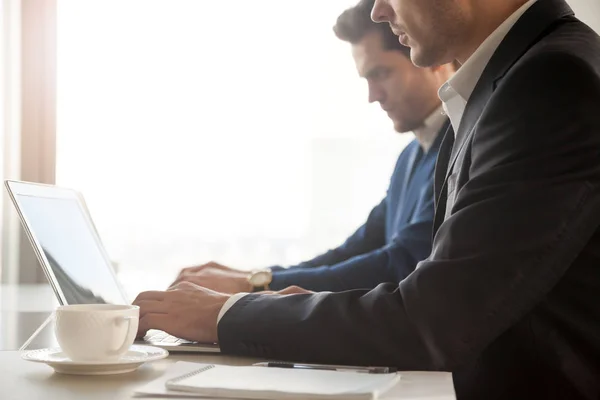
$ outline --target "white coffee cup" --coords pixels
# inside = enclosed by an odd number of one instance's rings
[[[139,307],[131,305],[91,304],[83,304],[81,305],[67,305],[58,307],[55,313],[56,317],[55,330],[57,340],[62,350],[72,361],[93,362],[103,362],[119,360],[125,354],[134,341],[137,333],[139,321]]]

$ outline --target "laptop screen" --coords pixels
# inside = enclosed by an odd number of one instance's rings
[[[93,228],[88,223],[83,210],[78,201],[74,199],[53,198],[16,194],[21,210],[29,223],[30,229],[40,244],[68,304],[110,303],[115,304],[125,304],[126,302],[102,252],[100,243],[96,241]]]

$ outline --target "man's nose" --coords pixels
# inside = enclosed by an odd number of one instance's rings
[[[385,99],[385,93],[381,89],[374,85],[369,85],[369,103],[372,103],[377,102],[382,103]]]
[[[393,19],[393,11],[390,6],[386,0],[376,0],[373,8],[371,12],[371,18],[374,22],[378,23],[387,22],[391,22]]]

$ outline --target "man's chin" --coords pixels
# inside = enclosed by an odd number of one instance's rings
[[[434,52],[426,51],[421,47],[417,45],[412,47],[411,48],[410,57],[413,64],[420,68],[426,68],[435,66],[440,65],[437,61]]]
[[[394,130],[398,133],[403,134],[408,133],[412,133],[417,129],[422,126],[423,122],[424,121],[409,120],[397,121],[393,120],[394,126]]]
[[[412,128],[403,124],[398,123],[394,123],[394,129],[397,133],[402,134],[404,134],[412,132],[413,129],[409,129]]]

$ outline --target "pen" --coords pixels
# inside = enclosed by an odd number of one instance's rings
[[[358,367],[354,366],[332,365],[306,364],[283,362],[261,362],[253,364],[254,366],[283,368],[306,369],[328,370],[335,371],[365,373],[378,374],[393,373],[397,372],[397,368],[385,367]]]

